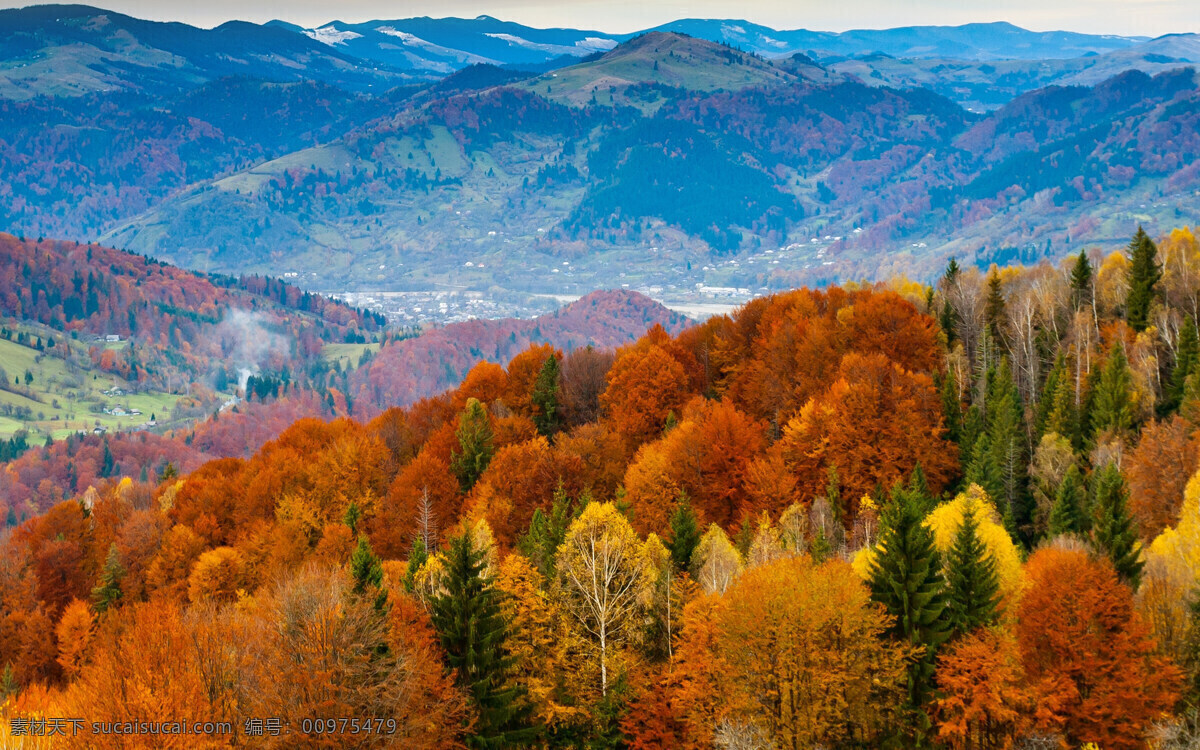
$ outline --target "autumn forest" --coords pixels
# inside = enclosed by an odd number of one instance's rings
[[[1140,230],[1124,250],[983,270],[952,261],[933,285],[903,279],[774,293],[696,325],[657,325],[623,345],[559,347],[531,335],[504,367],[481,356],[454,388],[393,407],[380,370],[365,381],[310,365],[292,384],[264,380],[238,409],[150,440],[77,438],[21,447],[4,468],[6,529],[0,534],[0,734],[2,747],[173,748],[954,748],[1184,749],[1200,741],[1200,241],[1180,228],[1155,238]],[[289,325],[313,345],[321,335],[386,337],[372,316],[293,297]],[[145,371],[153,379],[210,355],[188,347]],[[130,316],[105,325],[159,326],[163,338],[177,336],[174,319]],[[56,301],[34,291],[28,309],[52,322]],[[210,296],[253,294],[267,282],[230,282]],[[81,320],[114,305],[104,294],[84,296]],[[218,447],[242,439],[243,454]]]

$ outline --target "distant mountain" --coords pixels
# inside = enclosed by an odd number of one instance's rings
[[[579,58],[611,49],[628,35],[609,35],[601,32],[566,29],[537,29],[484,16],[473,19],[444,18],[434,19],[426,17],[352,24],[335,21],[317,28],[304,29],[278,21],[267,24],[297,31],[332,48],[361,59],[382,62],[394,68],[443,75],[470,65],[484,63],[500,66],[535,66],[557,59]]]
[[[303,151],[191,189],[110,233],[110,242],[200,268],[250,268],[269,273],[296,273],[315,289],[488,287],[561,294],[623,284],[668,293],[697,285],[754,289],[888,274],[899,268],[932,274],[949,252],[980,263],[1003,257],[1035,257],[1086,241],[1112,241],[1130,234],[1139,222],[1190,223],[1198,214],[1195,126],[1200,99],[1194,70],[1182,69],[1152,77],[1133,70],[1095,87],[1053,87],[1027,94],[985,118],[927,90],[873,87],[798,59],[772,63],[727,47],[680,35],[656,33],[626,42],[598,59],[504,86],[414,99],[411,106],[324,147]]]
[[[42,96],[77,96],[93,93],[176,91],[227,76],[246,76],[275,81],[319,81],[358,91],[389,88],[407,80],[403,73],[355,58],[320,42],[282,28],[233,21],[207,31],[184,24],[147,21],[84,5],[42,5],[0,11],[0,99],[21,100]]]
[[[415,90],[402,87],[380,97],[367,97],[319,82],[274,83],[242,78],[221,78],[174,94],[113,93],[68,97],[46,97],[17,101],[0,100],[0,220],[0,226],[35,236],[57,236],[84,240],[97,238],[108,226],[142,212],[183,187],[225,175],[304,148],[329,143],[353,128],[390,112]]]
[[[1119,238],[1136,221],[1186,223],[1196,207],[1193,145],[1198,37],[1178,34],[1151,40],[1023,31],[1005,23],[841,33],[781,32],[736,21],[678,21],[694,35],[663,31],[617,37],[564,29],[537,30],[492,19],[420,19],[303,29],[282,24],[227,24],[212,30],[147,22],[83,6],[43,6],[0,14],[0,228],[25,234],[107,242],[203,271],[283,275],[317,291],[460,290],[578,295],[599,287],[641,288],[661,297],[687,297],[698,286],[743,299],[754,289],[882,273],[893,262],[928,270],[951,250],[978,260],[1055,251],[1062,243]],[[1043,60],[991,60],[991,56],[1049,55]],[[970,208],[953,199],[966,191],[975,198]]]
[[[444,74],[471,64],[527,66],[584,57],[649,32],[673,32],[728,45],[767,57],[782,57],[809,50],[828,55],[852,56],[877,53],[906,58],[951,58],[976,61],[1010,59],[1032,60],[1070,58],[1124,49],[1145,38],[1093,35],[1059,31],[1032,32],[1007,23],[980,23],[953,27],[925,26],[878,30],[854,30],[841,33],[800,30],[778,30],[740,20],[683,19],[632,34],[611,34],[594,30],[536,29],[486,16],[471,19],[426,17],[352,24],[336,21],[310,30],[276,21],[272,25],[297,31],[355,57],[378,61],[399,69]]]
[[[1024,93],[1052,85],[1094,85],[1128,70],[1135,70],[1155,74],[1200,63],[1200,34],[1173,34],[1103,53],[1063,59],[1020,59],[979,61],[947,58],[896,57],[880,54],[853,56],[823,56],[819,61],[830,71],[854,76],[868,84],[898,88],[920,87],[934,91],[976,111],[984,111],[998,108]]]

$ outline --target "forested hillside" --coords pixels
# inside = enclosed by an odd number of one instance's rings
[[[1124,251],[980,270],[952,262],[933,287],[906,280],[782,292],[675,333],[658,326],[614,349],[531,342],[505,365],[480,361],[453,390],[360,421],[300,419],[252,455],[210,461],[187,473],[101,479],[0,537],[0,661],[9,715],[78,716],[99,723],[170,719],[232,722],[240,736],[214,746],[447,747],[1014,747],[1183,748],[1194,742],[1198,652],[1195,595],[1200,524],[1199,242],[1185,228],[1153,240],[1140,230]],[[304,721],[345,716],[379,720],[371,734]],[[291,738],[243,734],[254,717],[277,717]],[[189,747],[110,736],[89,737],[91,747]],[[485,337],[478,358],[509,352]]]
[[[378,339],[385,323],[380,315],[357,310],[274,279],[254,276],[230,277],[201,275],[150,259],[97,245],[26,239],[0,234],[0,286],[6,290],[0,297],[0,317],[39,323],[62,335],[84,340],[114,336],[130,344],[118,350],[93,345],[89,353],[101,371],[115,373],[134,383],[164,391],[201,382],[224,392],[229,382],[238,383],[239,369],[281,371],[295,369],[302,373],[318,358],[324,343]]]
[[[635,292],[598,292],[539,319],[478,321],[416,331],[387,329],[383,318],[268,277],[203,275],[106,247],[56,241],[33,241],[0,234],[0,391],[0,459],[12,462],[0,476],[0,517],[12,525],[104,479],[126,475],[152,482],[169,471],[186,472],[213,458],[248,457],[298,419],[354,416],[364,419],[454,387],[481,358],[504,363],[532,343],[571,348],[590,345],[612,347],[631,341],[657,323],[676,333],[687,320]]]

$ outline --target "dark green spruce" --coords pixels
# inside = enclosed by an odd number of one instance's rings
[[[670,519],[671,537],[668,544],[673,562],[678,570],[686,571],[690,569],[693,552],[697,546],[701,537],[698,521],[691,507],[689,498],[686,492],[681,492],[675,509]]]
[[[465,691],[476,710],[478,718],[466,740],[468,746],[474,748],[502,748],[528,746],[538,740],[539,728],[534,724],[524,688],[512,680],[513,658],[506,649],[508,630],[501,611],[501,594],[487,570],[486,551],[476,547],[469,533],[451,539],[447,552],[443,593],[433,598],[431,605],[432,620],[459,687]]]
[[[109,548],[105,564],[100,576],[98,584],[91,592],[94,606],[97,613],[102,613],[117,605],[123,597],[122,582],[126,573],[125,569],[121,562],[117,546],[114,541]]]
[[[1200,358],[1200,344],[1195,323],[1189,316],[1185,316],[1178,338],[1175,362],[1164,391],[1160,414],[1164,416],[1179,409],[1184,397],[1188,377],[1197,371],[1197,363]]]
[[[920,654],[908,668],[908,694],[906,704],[908,740],[922,743],[932,727],[927,709],[934,690],[934,665],[938,648],[950,636],[945,617],[946,603],[941,560],[935,545],[932,531],[923,523],[923,516],[911,493],[898,488],[893,490],[891,501],[884,508],[877,554],[870,565],[869,582],[872,598],[881,604],[894,620],[890,635],[920,648]]]
[[[1051,536],[1082,533],[1091,525],[1086,522],[1084,514],[1085,490],[1082,475],[1077,465],[1071,464],[1057,490],[1055,501],[1052,507],[1048,523],[1048,529]]]
[[[968,501],[963,520],[955,534],[954,541],[946,559],[946,618],[953,635],[961,635],[994,623],[997,619],[999,600],[999,580],[994,560],[978,533],[977,507],[973,501]]]
[[[1129,246],[1129,266],[1127,274],[1128,290],[1126,301],[1126,320],[1133,329],[1140,332],[1148,326],[1151,307],[1156,294],[1156,286],[1163,273],[1157,259],[1157,249],[1154,243],[1140,226]]]
[[[494,453],[493,433],[488,415],[482,403],[474,398],[470,398],[460,416],[456,435],[460,448],[451,452],[451,469],[460,483],[460,488],[464,493],[469,492],[489,464]]]
[[[560,368],[558,357],[552,353],[546,360],[535,382],[530,398],[534,408],[533,420],[539,433],[546,437],[551,437],[561,429],[561,416],[559,412]]]
[[[1119,576],[1136,590],[1144,564],[1140,559],[1140,544],[1136,527],[1128,507],[1128,492],[1124,478],[1119,468],[1111,462],[1094,472],[1093,506],[1095,514],[1092,531],[1094,545],[1111,560]]]

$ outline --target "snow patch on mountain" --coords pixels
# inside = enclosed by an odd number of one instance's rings
[[[353,31],[345,30],[340,30],[331,25],[315,29],[304,30],[304,34],[317,41],[330,46],[334,46],[345,43],[354,39],[361,38],[363,35]]]

